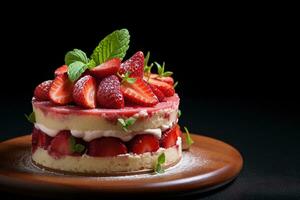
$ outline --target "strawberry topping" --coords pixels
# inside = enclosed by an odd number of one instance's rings
[[[75,84],[73,88],[73,98],[75,103],[85,108],[95,108],[96,106],[96,83],[95,79],[91,76],[90,75],[86,75],[78,80]]]
[[[114,58],[110,60],[109,60],[104,63],[100,64],[102,65],[97,66],[90,70],[91,75],[95,76],[97,78],[102,78],[115,74],[119,71],[121,62],[122,61],[118,58]]]
[[[60,74],[62,75],[58,75],[54,80],[50,88],[49,92],[50,100],[54,103],[61,105],[65,105],[71,102],[72,100],[72,96],[73,84],[69,79],[67,74]]]
[[[144,57],[143,52],[139,51],[138,51],[130,58],[121,64],[121,66],[119,72],[121,74],[125,74],[126,72],[130,72],[130,76],[133,77],[141,77],[142,79],[144,72]]]
[[[49,100],[49,92],[52,82],[52,80],[47,80],[49,81],[45,81],[41,83],[35,88],[34,93],[34,97],[39,101],[45,101]]]
[[[55,75],[56,76],[67,73],[68,69],[68,66],[66,65],[62,65],[62,66],[56,69],[54,73]]]

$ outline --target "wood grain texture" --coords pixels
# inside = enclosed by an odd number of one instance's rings
[[[163,174],[153,174],[153,173],[124,176],[106,177],[78,176],[55,173],[41,169],[32,164],[30,154],[31,139],[29,135],[16,138],[0,143],[0,189],[5,190],[14,190],[21,193],[28,191],[46,194],[65,194],[65,195],[77,193],[83,194],[114,193],[148,193],[181,192],[194,190],[205,191],[220,186],[233,180],[239,173],[243,164],[243,160],[239,152],[231,146],[221,141],[207,137],[191,134],[195,143],[188,152],[184,152],[182,160],[175,166],[169,169]]]

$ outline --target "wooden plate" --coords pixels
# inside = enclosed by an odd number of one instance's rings
[[[170,193],[175,194],[190,191],[205,191],[216,188],[230,182],[239,174],[243,164],[243,160],[239,152],[229,145],[221,141],[206,137],[193,134],[192,136],[195,142],[189,151],[184,151],[182,160],[175,166],[167,170],[162,174],[156,174],[152,173],[135,175],[108,177],[90,177],[66,175],[43,170],[32,164],[30,154],[31,139],[30,135],[19,137],[0,143],[0,189],[20,193],[25,193],[29,191],[35,194],[51,195],[88,194],[111,194],[116,193],[120,194],[156,193],[154,194]]]

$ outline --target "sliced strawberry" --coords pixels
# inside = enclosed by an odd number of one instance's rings
[[[65,105],[71,102],[72,100],[72,96],[73,84],[69,79],[67,74],[60,74],[62,75],[58,75],[54,80],[50,88],[49,92],[50,100],[55,103],[61,105]]]
[[[35,88],[34,93],[34,97],[39,101],[45,101],[49,100],[49,92],[51,85],[53,81],[51,80],[47,80],[49,81],[45,81],[41,83]]]
[[[75,84],[73,88],[73,99],[76,104],[85,108],[95,108],[96,106],[96,83],[95,79],[91,76],[90,75],[86,75],[78,80]]]
[[[148,80],[146,79],[150,77],[150,78],[165,82],[171,85],[174,85],[174,79],[171,77],[170,76],[166,77],[160,76],[157,74],[149,74],[151,75],[145,74],[145,79]]]
[[[44,133],[40,130],[35,128],[33,128],[32,137],[32,151],[34,152],[38,146],[39,147],[42,148],[46,150],[50,144],[52,139],[53,138],[49,136]]]
[[[161,138],[160,143],[163,148],[167,148],[171,147],[175,145],[178,137],[178,128],[177,126],[173,126],[172,128],[168,130],[163,133]]]
[[[101,157],[105,157],[116,156],[120,154],[126,154],[127,152],[127,148],[123,142],[118,138],[110,137],[104,137],[96,139],[95,139],[88,143],[88,150],[87,154],[91,156]]]
[[[129,83],[125,81],[125,82],[121,84],[121,90],[126,100],[127,100],[130,102],[136,103],[136,104],[144,106],[153,106],[157,104],[158,102],[158,100],[154,93],[152,91],[149,85],[147,83],[146,84],[142,78],[136,78],[135,82],[133,83]]]
[[[120,83],[118,77],[114,75],[111,75],[111,76],[104,78],[100,83],[98,87],[97,94],[97,102],[99,106],[106,108],[116,108],[116,109],[125,107],[124,106],[124,99],[120,89]]]
[[[104,63],[101,64],[90,70],[91,75],[92,75],[97,78],[102,78],[115,74],[119,71],[121,62],[122,61],[118,58],[114,58],[110,60],[109,60]]]
[[[150,85],[149,83],[149,85],[153,92],[161,103],[164,99],[165,97],[165,95],[158,89],[159,88],[154,85]]]
[[[181,137],[182,133],[180,129],[180,127],[177,123],[175,126],[176,131],[175,129],[177,137]]]
[[[51,142],[49,149],[49,154],[54,157],[57,158],[68,155],[77,156],[82,155],[84,151],[80,152],[75,152],[73,145],[71,140],[74,140],[75,144],[79,144],[83,145],[84,143],[82,140],[74,138],[71,134],[70,131],[60,131],[53,139]]]
[[[56,69],[54,73],[56,77],[57,76],[63,74],[65,74],[68,70],[68,66],[66,65],[62,65],[62,66]]]
[[[142,79],[144,72],[144,57],[143,52],[139,51],[138,51],[130,58],[121,64],[121,66],[119,72],[121,74],[125,74],[126,72],[130,72],[130,76],[133,77],[141,77]]]
[[[147,134],[143,134],[145,135],[136,135],[129,143],[129,151],[134,153],[137,154],[141,154],[147,152],[156,152],[159,148],[159,140],[153,135]]]
[[[159,80],[150,78],[149,77],[148,82],[151,86],[152,85],[156,86],[162,93],[163,91],[163,94],[167,97],[173,96],[175,93],[175,91],[172,85],[169,84]]]

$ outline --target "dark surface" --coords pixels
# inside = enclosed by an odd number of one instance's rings
[[[34,87],[43,80],[52,78],[53,70],[62,64],[64,55],[70,49],[81,48],[90,54],[101,38],[116,29],[124,27],[128,28],[132,36],[130,49],[127,55],[133,54],[136,50],[151,51],[153,60],[161,62],[166,61],[167,67],[175,73],[174,78],[180,81],[177,90],[181,97],[181,107],[183,114],[179,124],[188,126],[191,131],[199,133],[225,141],[240,150],[245,160],[244,168],[238,179],[229,186],[206,194],[204,199],[300,199],[300,152],[299,143],[300,139],[299,116],[299,74],[296,70],[299,66],[298,55],[294,49],[298,48],[295,15],[292,4],[286,9],[284,5],[242,5],[236,10],[233,5],[215,5],[167,4],[137,5],[140,9],[129,9],[123,5],[115,6],[110,5],[86,6],[86,12],[82,13],[84,4],[70,4],[67,9],[59,5],[45,4],[36,9],[31,8],[29,4],[17,6],[10,5],[2,9],[10,11],[6,14],[1,13],[1,44],[3,52],[1,62],[1,113],[0,136],[3,140],[30,132],[31,126],[22,115],[31,111],[30,101]],[[190,199],[196,199],[204,196],[194,195]]]

